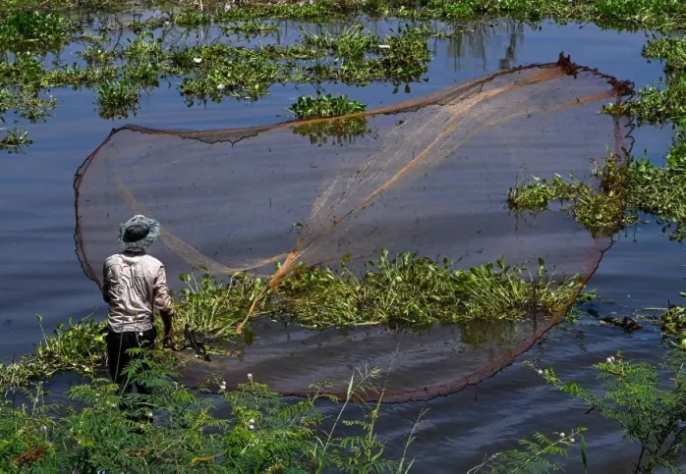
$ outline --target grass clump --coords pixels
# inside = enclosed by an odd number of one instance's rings
[[[9,400],[0,401],[0,464],[5,473],[31,472],[186,472],[190,473],[227,472],[400,472],[400,464],[384,455],[384,446],[374,432],[379,407],[361,407],[370,420],[348,422],[348,409],[356,394],[370,387],[379,371],[354,373],[346,388],[347,396],[331,429],[323,429],[324,416],[316,407],[319,396],[293,403],[283,401],[280,396],[251,378],[231,391],[220,393],[221,401],[230,407],[230,413],[221,419],[215,415],[212,401],[182,387],[174,380],[175,371],[167,365],[155,361],[152,355],[132,362],[127,373],[129,381],[142,384],[152,391],[150,395],[122,393],[107,380],[95,378],[89,383],[69,388],[69,398],[73,406],[65,407],[46,405],[46,395],[40,386],[25,392],[30,402],[17,407]],[[344,423],[348,425],[348,436],[340,436],[337,428]],[[151,414],[155,416],[155,424],[145,421]]]
[[[287,109],[299,119],[303,119],[325,117],[334,117],[364,112],[366,109],[366,105],[359,101],[349,99],[346,95],[342,95],[334,97],[329,94],[315,97],[311,96],[302,96],[298,98],[296,102]]]

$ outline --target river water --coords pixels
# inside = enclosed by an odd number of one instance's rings
[[[139,114],[124,121],[105,121],[97,117],[91,91],[54,90],[59,105],[51,119],[30,129],[34,142],[25,155],[2,156],[0,163],[0,357],[3,361],[31,350],[42,334],[34,315],[43,314],[47,331],[59,323],[95,312],[99,318],[106,313],[96,286],[84,276],[74,250],[74,198],[72,183],[75,170],[113,128],[127,123],[156,128],[211,129],[269,124],[279,121],[296,96],[315,93],[311,86],[274,86],[269,97],[252,104],[231,101],[187,108],[175,88],[162,87],[143,97]],[[599,324],[590,316],[573,325],[564,324],[549,332],[536,346],[509,367],[479,385],[430,401],[384,406],[378,430],[382,439],[389,441],[389,453],[399,454],[409,429],[421,411],[428,409],[411,450],[417,472],[465,472],[494,451],[515,447],[517,440],[536,432],[567,431],[578,425],[590,427],[587,437],[591,472],[621,472],[628,468],[636,447],[619,443],[621,433],[612,425],[544,384],[536,374],[521,363],[532,358],[542,365],[555,367],[563,378],[593,386],[595,374],[588,367],[621,349],[629,358],[656,362],[662,353],[659,331],[650,325],[632,334]],[[392,94],[392,86],[374,85],[363,88],[327,85],[327,93],[345,93],[375,108],[431,92],[508,67],[554,61],[562,50],[576,62],[622,79],[629,79],[639,87],[657,82],[663,76],[661,64],[647,62],[640,54],[646,34],[604,31],[594,26],[544,24],[535,28],[498,21],[491,26],[478,26],[457,40],[431,42],[433,56],[427,82],[413,85],[410,94]],[[656,226],[647,225],[619,236],[589,284],[605,299],[595,304],[603,314],[630,315],[648,307],[665,306],[668,299],[676,301],[683,286],[685,259],[683,245],[669,242]],[[635,130],[635,154],[646,148],[649,158],[660,161],[670,143],[672,130],[646,127]],[[298,35],[298,25],[288,25],[279,36],[283,42]],[[566,462],[569,472],[579,472],[578,450]],[[372,26],[386,31],[387,24]]]

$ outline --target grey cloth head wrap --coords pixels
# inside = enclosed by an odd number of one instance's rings
[[[138,252],[143,251],[155,242],[160,234],[160,225],[156,220],[140,215],[136,215],[120,225],[119,234],[118,238],[120,247],[124,252]]]

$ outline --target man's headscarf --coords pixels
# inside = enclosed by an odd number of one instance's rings
[[[136,215],[120,225],[119,234],[118,238],[120,247],[124,252],[140,252],[145,250],[156,241],[160,234],[160,225],[156,220],[140,215]]]

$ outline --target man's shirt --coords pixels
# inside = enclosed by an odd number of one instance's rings
[[[110,256],[105,262],[103,269],[103,297],[109,305],[108,325],[111,330],[118,333],[125,332],[143,332],[153,328],[153,316],[155,308],[161,312],[171,312],[172,304],[166,280],[166,274],[163,264],[155,258],[144,253],[137,254],[131,253],[121,253]]]

